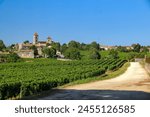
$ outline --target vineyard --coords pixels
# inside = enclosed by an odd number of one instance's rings
[[[52,88],[66,84],[77,80],[84,79],[104,74],[107,70],[113,70],[117,69],[123,65],[126,61],[127,60],[117,59],[105,59],[97,60],[77,61],[60,61],[48,59],[35,59],[34,61],[26,62],[10,63],[0,64],[0,99],[6,99],[14,97],[17,97],[22,98],[22,97],[31,95],[36,94],[43,91],[49,90]]]

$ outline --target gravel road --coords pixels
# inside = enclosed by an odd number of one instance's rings
[[[94,82],[90,83],[83,84],[71,86],[60,89],[58,89],[54,91],[49,95],[48,96],[39,98],[41,100],[51,100],[55,99],[60,100],[91,100],[89,99],[96,100],[145,100],[150,99],[150,78],[148,74],[144,68],[137,62],[131,62],[131,64],[130,66],[125,73],[115,78],[107,80],[99,81]]]

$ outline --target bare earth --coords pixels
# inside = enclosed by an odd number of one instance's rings
[[[40,98],[39,99],[45,100],[43,99],[49,100],[54,99],[67,100],[65,99],[74,100],[72,99],[79,100],[87,100],[91,99],[98,100],[122,100],[129,100],[127,99],[134,100],[145,100],[150,99],[150,78],[148,74],[142,66],[137,62],[131,62],[131,64],[130,66],[125,73],[115,78],[107,80],[102,81],[98,81],[90,83],[83,84],[66,87],[62,89],[58,89],[48,96]]]

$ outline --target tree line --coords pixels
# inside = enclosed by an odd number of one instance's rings
[[[43,57],[48,58],[56,58],[59,56],[55,53],[59,52],[67,59],[73,59],[80,60],[82,58],[81,51],[89,51],[89,54],[88,59],[101,59],[101,56],[100,51],[104,51],[100,44],[94,41],[89,44],[82,43],[72,40],[68,43],[61,44],[58,42],[54,42],[50,45],[51,44],[48,44],[42,49]],[[120,57],[118,55],[119,52],[124,52],[129,53],[129,57],[127,58],[132,58],[136,56],[137,57],[144,57],[145,54],[149,52],[148,46],[143,46],[138,43],[136,44],[132,44],[130,49],[126,49],[128,48],[124,46],[114,46],[114,48],[109,50],[109,57],[116,58]],[[2,40],[0,40],[0,51],[8,51],[12,53],[15,51],[15,44],[13,44],[7,47],[6,46]],[[36,56],[38,55],[38,51],[36,46],[34,45],[29,48],[30,50],[31,48],[34,52],[35,57]],[[23,42],[25,43],[25,44],[30,42],[27,40]],[[17,56],[14,54],[13,54],[13,55]],[[50,48],[48,47],[51,46]],[[3,58],[5,58],[4,56]],[[17,58],[16,56],[15,58]],[[138,53],[140,54],[137,54]]]

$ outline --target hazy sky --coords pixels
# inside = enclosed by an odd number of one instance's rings
[[[62,43],[67,42],[71,40],[75,40],[80,42],[89,43],[93,41],[97,41],[101,44],[108,45],[130,45],[133,43],[139,43],[143,45],[150,45],[150,5],[147,0],[0,0],[0,39],[4,40],[7,45],[14,43],[20,43],[26,40],[32,41],[32,39],[34,32],[38,32],[40,40],[46,40],[47,37],[50,36],[52,37],[54,41],[58,41]]]

